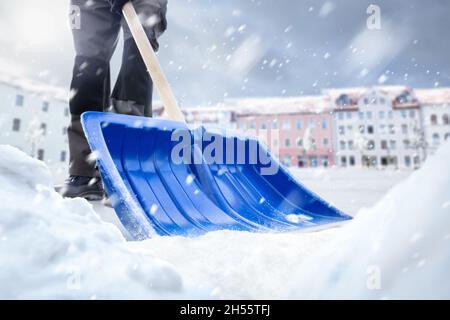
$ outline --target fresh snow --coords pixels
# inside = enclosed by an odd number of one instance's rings
[[[408,176],[400,173],[383,173],[386,186],[391,182],[405,179],[379,200],[377,189],[345,175],[342,171],[299,171],[293,173],[305,179],[305,184],[314,190],[319,183],[326,186],[319,193],[340,207],[348,202],[348,209],[356,218],[340,227],[321,231],[272,234],[257,234],[229,231],[214,232],[197,238],[159,237],[141,242],[127,242],[115,224],[114,218],[102,219],[107,210],[99,210],[100,216],[87,201],[80,199],[63,199],[53,190],[50,170],[42,163],[9,146],[0,146],[0,298],[75,298],[92,299],[125,298],[250,298],[254,299],[293,298],[450,298],[449,265],[450,261],[450,144],[446,144],[437,154],[429,159],[422,169]],[[342,174],[342,180],[333,188],[327,178]],[[366,206],[378,201],[376,205],[363,209],[358,194],[364,199]],[[342,193],[345,188],[355,189],[349,194]],[[369,174],[361,170],[362,177]]]

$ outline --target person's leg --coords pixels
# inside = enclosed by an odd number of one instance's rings
[[[107,0],[71,0],[71,4],[80,7],[80,28],[72,30],[73,37],[76,54],[71,85],[70,109],[71,113],[71,121],[68,131],[70,158],[69,175],[92,177],[98,175],[95,166],[95,161],[88,161],[91,152],[81,125],[80,118],[81,114],[86,111],[102,111],[109,105],[110,83],[109,62],[117,44],[120,27],[120,17],[110,12],[110,6]]]
[[[83,131],[80,119],[81,114],[86,111],[102,111],[109,105],[110,83],[110,77],[109,62],[117,44],[120,28],[120,16],[110,12],[110,6],[107,0],[71,0],[71,5],[78,6],[80,13],[80,28],[72,30],[73,37],[76,54],[73,71],[73,75],[70,88],[70,103],[71,120],[68,130],[68,137],[70,156],[69,173],[70,177],[67,181],[63,191],[63,195],[69,197],[81,196],[93,199],[102,197],[103,191],[96,168],[95,159],[89,159],[91,151]]]
[[[152,90],[153,84],[129,29],[124,18],[122,21],[122,25],[124,32],[124,47],[122,61],[122,65],[111,98],[111,111],[123,114],[152,116]],[[158,46],[157,38],[165,31],[167,25],[166,20],[167,0],[131,0],[140,18],[148,37],[151,42],[154,49],[157,50]]]

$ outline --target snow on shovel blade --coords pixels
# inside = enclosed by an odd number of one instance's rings
[[[83,128],[96,159],[107,193],[118,216],[125,227],[137,241],[156,235],[172,235],[193,236],[212,231],[225,229],[258,232],[288,231],[321,226],[352,218],[341,212],[304,187],[256,140],[208,130],[202,127],[190,129],[183,123],[173,121],[107,113],[87,112],[82,115]]]

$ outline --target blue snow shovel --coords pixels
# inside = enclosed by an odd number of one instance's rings
[[[197,236],[207,232],[225,229],[254,232],[268,232],[289,231],[328,226],[351,218],[314,194],[297,181],[278,161],[263,144],[255,139],[227,133],[223,130],[208,130],[203,127],[193,128],[188,127],[180,110],[134,9],[130,2],[124,6],[123,13],[154,83],[158,90],[170,120],[156,119],[107,113],[87,112],[82,115],[83,127],[91,148],[95,154],[106,191],[119,218],[134,240],[140,240],[159,235]]]

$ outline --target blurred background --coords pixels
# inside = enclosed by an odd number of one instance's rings
[[[366,196],[375,197],[422,165],[450,136],[450,61],[448,57],[450,43],[446,34],[450,27],[448,16],[450,2],[442,0],[425,1],[413,0],[380,1],[346,0],[295,1],[243,0],[216,1],[206,0],[169,0],[167,32],[160,38],[159,58],[189,123],[218,126],[257,136],[269,145],[282,162],[318,191],[340,202],[340,191],[348,194],[357,189],[361,190],[361,180],[367,185]],[[0,142],[12,145],[45,162],[54,169],[56,181],[65,178],[68,161],[67,128],[69,120],[68,98],[74,53],[69,23],[69,0],[46,0],[34,1],[16,0],[0,4]],[[123,44],[122,38],[111,61],[113,81],[119,71]],[[163,116],[163,105],[154,102],[154,116]],[[376,201],[359,194],[361,205]],[[318,179],[330,181],[334,184],[317,183]],[[385,173],[367,173],[369,168]],[[355,173],[348,180],[350,167]],[[357,207],[348,209],[356,212]]]

